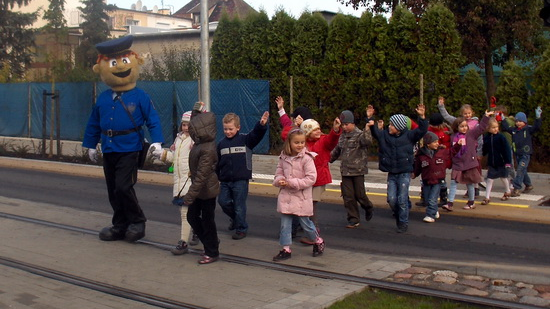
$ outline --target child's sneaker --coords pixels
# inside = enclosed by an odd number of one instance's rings
[[[523,191],[523,193],[528,193],[533,190],[534,187],[531,185],[528,186],[527,185]]]
[[[513,189],[510,196],[513,197],[519,197],[521,194],[518,189]]]
[[[435,215],[435,219],[439,219],[440,218],[440,214],[438,210]]]
[[[325,247],[325,242],[323,241],[320,243],[315,243],[313,246],[313,257],[316,257],[323,254]]]
[[[287,251],[284,249],[277,254],[277,255],[273,257],[273,261],[280,261],[285,260],[291,258],[291,252]]]
[[[468,201],[466,206],[463,207],[463,209],[468,210],[472,210],[476,208],[476,206],[474,202],[475,201]]]
[[[435,219],[428,216],[425,216],[423,220],[425,222],[430,223],[434,223],[435,221]]]
[[[176,246],[170,250],[173,255],[180,255],[184,254],[188,252],[188,246],[186,242],[182,240],[180,240]]]

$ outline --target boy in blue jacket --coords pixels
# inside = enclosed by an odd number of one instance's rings
[[[517,166],[516,175],[512,182],[513,188],[511,195],[513,197],[521,196],[519,190],[521,189],[523,184],[526,184],[523,193],[527,193],[533,190],[533,187],[527,171],[531,156],[533,152],[532,138],[533,134],[541,128],[542,122],[541,117],[542,109],[539,105],[535,111],[536,119],[533,126],[527,124],[527,119],[526,114],[522,112],[518,112],[515,117],[516,126],[510,127],[506,121],[502,121],[502,129],[512,135],[512,146],[516,159]]]
[[[235,234],[231,237],[236,240],[242,239],[246,237],[248,226],[246,219],[246,212],[247,208],[246,203],[249,181],[252,177],[252,149],[261,141],[267,130],[267,123],[269,114],[266,110],[260,120],[249,134],[243,134],[239,133],[240,127],[240,117],[234,113],[229,113],[224,116],[223,121],[223,126],[225,137],[217,144],[218,164],[216,170],[220,183],[220,193],[218,197],[218,202],[225,214],[229,216],[230,220],[229,230],[235,230]]]
[[[397,230],[398,233],[404,233],[408,230],[409,204],[409,189],[411,174],[413,172],[414,156],[414,145],[426,134],[428,127],[428,122],[425,118],[425,105],[419,104],[416,109],[418,116],[418,127],[413,130],[407,130],[407,124],[409,118],[401,114],[395,114],[390,117],[390,123],[387,130],[384,130],[384,124],[383,120],[379,120],[377,125],[371,126],[372,136],[378,140],[379,146],[379,169],[384,172],[388,172],[387,183],[387,195],[388,203],[393,211],[396,218]],[[370,118],[374,111],[367,112],[370,122]]]

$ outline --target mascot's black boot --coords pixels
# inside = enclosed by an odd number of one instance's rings
[[[131,242],[135,242],[141,239],[145,236],[145,222],[142,222],[138,223],[130,224],[127,229],[125,235],[127,241]]]
[[[109,226],[111,227],[106,227],[101,230],[99,234],[99,238],[104,241],[110,241],[121,240],[125,238],[125,230],[114,226]]]

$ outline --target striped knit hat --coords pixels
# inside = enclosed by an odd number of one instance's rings
[[[390,117],[390,124],[392,124],[397,130],[402,131],[406,129],[407,127],[407,118],[405,115],[401,114],[395,114]]]

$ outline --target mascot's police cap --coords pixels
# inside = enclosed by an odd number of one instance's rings
[[[99,53],[106,56],[110,57],[114,57],[122,55],[128,53],[131,46],[133,42],[133,36],[130,35],[96,44],[95,46]]]

